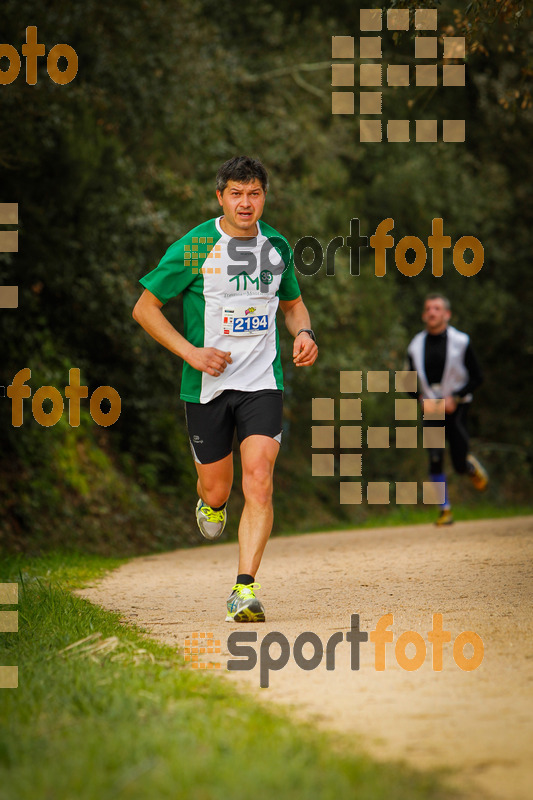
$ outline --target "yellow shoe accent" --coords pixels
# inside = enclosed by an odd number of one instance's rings
[[[197,524],[204,538],[212,541],[218,538],[222,533],[226,525],[227,515],[226,507],[219,511],[215,511],[200,499],[197,504],[196,513]]]
[[[450,525],[454,522],[452,513],[450,509],[442,509],[435,523],[436,526],[443,526]]]
[[[468,475],[475,488],[479,491],[484,491],[488,485],[489,479],[488,473],[486,471],[477,459],[472,455],[468,455],[466,460],[470,468]]]
[[[230,596],[227,601],[227,615],[225,621],[232,622],[265,622],[265,610],[261,602],[255,596],[254,590],[262,588],[259,583],[255,582],[247,585],[243,584],[236,584],[233,588]]]

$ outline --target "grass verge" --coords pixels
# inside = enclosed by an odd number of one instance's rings
[[[173,649],[148,639],[137,628],[121,624],[118,615],[105,611],[72,594],[70,590],[96,578],[119,563],[117,559],[53,554],[33,560],[5,559],[0,568],[0,582],[19,582],[19,633],[0,633],[0,664],[19,666],[19,688],[0,691],[0,799],[30,798],[62,800],[107,800],[112,798],[214,800],[253,795],[265,800],[287,798],[386,800],[441,800],[458,796],[445,788],[437,773],[420,773],[398,764],[377,764],[366,757],[353,754],[354,746],[345,741],[294,724],[283,712],[262,710],[247,695],[238,693],[220,677],[190,670]],[[64,649],[87,637],[86,644]]]
[[[374,513],[365,520],[361,527],[367,528],[396,525],[403,525],[429,523],[434,523],[439,513],[439,506],[412,507],[398,505],[383,513]],[[478,502],[474,505],[466,504],[455,504],[452,509],[456,522],[475,520],[521,516],[527,516],[533,514],[533,506],[514,504],[500,505],[489,502]]]
[[[359,520],[328,525],[312,525],[303,530],[288,529],[275,535],[298,535],[304,533],[314,533],[330,531],[348,531],[356,529],[362,529],[427,524],[435,523],[439,512],[439,506],[392,506],[384,509],[374,506],[372,513]],[[508,518],[533,515],[533,506],[522,504],[512,504],[504,506],[483,502],[475,505],[459,504],[454,505],[452,511],[456,523],[473,520]]]

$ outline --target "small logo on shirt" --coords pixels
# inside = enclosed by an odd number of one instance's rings
[[[252,307],[254,306],[251,307],[245,310],[245,315],[251,314],[255,312],[256,311],[256,307]]]
[[[198,435],[193,435],[193,442],[196,443],[203,443],[203,442]]]
[[[270,284],[273,280],[273,273],[269,270],[262,270],[260,274],[260,278],[262,283],[266,284]]]

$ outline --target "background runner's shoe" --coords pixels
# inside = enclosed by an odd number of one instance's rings
[[[227,615],[225,621],[246,622],[265,622],[265,610],[259,599],[255,597],[254,590],[262,587],[257,583],[253,583],[248,585],[240,584],[235,585],[227,601]]]
[[[454,522],[452,513],[450,509],[442,509],[439,516],[435,522],[435,525],[439,526],[450,525]]]
[[[466,460],[468,468],[468,475],[475,488],[479,491],[483,491],[487,487],[489,480],[488,474],[478,460],[472,455],[468,455]]]
[[[215,540],[221,536],[227,520],[226,505],[222,510],[216,511],[199,499],[196,509],[196,517],[198,526],[203,536],[209,540]]]

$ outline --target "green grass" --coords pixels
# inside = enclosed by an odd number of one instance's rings
[[[281,532],[275,535],[300,535],[304,533],[315,533],[327,531],[345,531],[349,530],[412,525],[434,523],[439,513],[438,507],[434,506],[393,506],[385,509],[376,506],[372,507],[372,512],[367,514],[359,520],[328,525],[309,526],[304,530],[296,530],[292,529]],[[452,511],[456,522],[497,518],[502,518],[533,515],[533,506],[521,504],[498,505],[491,502],[478,502],[474,504],[454,504]]]
[[[479,501],[475,504],[454,504],[452,510],[456,522],[471,520],[525,516],[533,514],[533,507],[524,505],[499,505],[492,503]],[[407,525],[434,522],[438,515],[439,511],[438,507],[425,507],[393,506],[390,511],[383,514],[374,514],[366,519],[362,527],[367,528],[394,525]]]
[[[228,800],[233,797],[284,798],[387,800],[423,800],[455,797],[435,773],[419,773],[398,764],[379,765],[358,754],[356,741],[314,732],[309,726],[296,726],[283,712],[261,709],[245,694],[238,693],[223,677],[192,671],[172,648],[153,642],[132,626],[120,625],[118,615],[107,612],[71,594],[71,589],[95,578],[119,562],[110,559],[52,555],[37,560],[5,559],[0,572],[1,582],[19,581],[19,633],[0,634],[0,665],[19,665],[19,688],[0,692],[0,800],[108,800],[112,798],[151,799]],[[64,648],[92,634],[92,640],[63,653]]]

